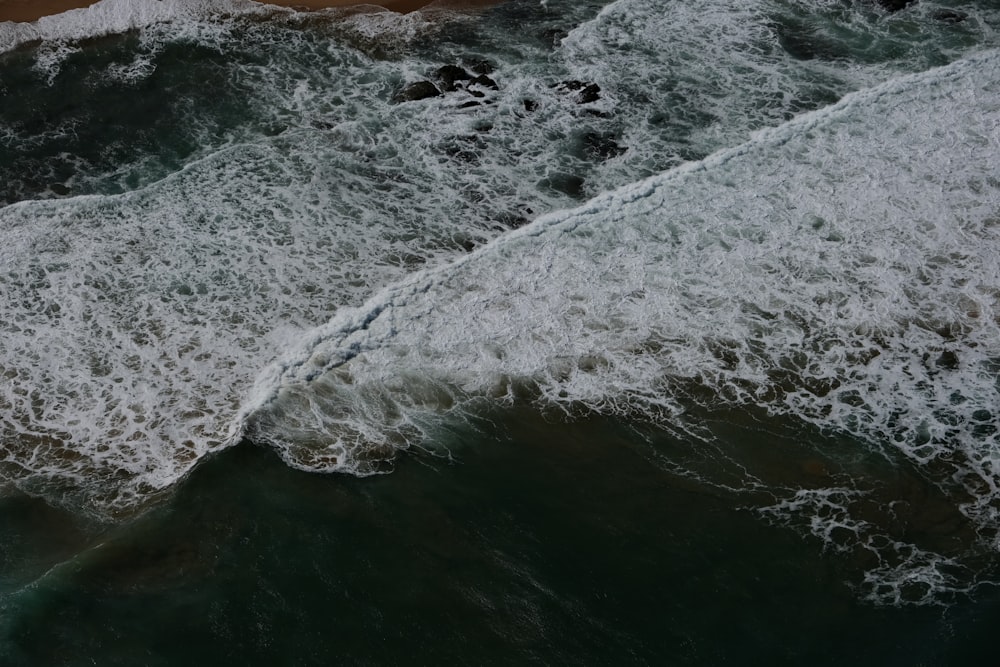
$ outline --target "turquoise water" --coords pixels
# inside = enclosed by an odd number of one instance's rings
[[[0,30],[0,663],[17,665],[426,663],[741,664],[967,664],[986,661],[997,613],[1000,309],[1000,13],[992,2],[917,2],[893,12],[872,1],[508,2],[477,13],[332,11],[309,15],[224,0],[104,0],[92,10]],[[409,86],[423,81],[441,94],[404,102]]]

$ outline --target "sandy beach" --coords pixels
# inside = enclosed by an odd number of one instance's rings
[[[34,21],[42,17],[89,6],[95,4],[96,0],[0,0],[0,21],[29,22]],[[309,11],[332,7],[368,4],[381,6],[400,13],[410,12],[432,4],[432,0],[373,0],[362,2],[355,0],[272,0],[271,4]],[[447,0],[449,6],[471,7],[491,4],[495,4],[494,0]],[[439,0],[433,4],[441,5],[446,4]],[[158,0],[147,0],[153,2]]]

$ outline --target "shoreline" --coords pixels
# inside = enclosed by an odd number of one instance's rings
[[[353,0],[267,0],[267,4],[291,8],[300,11],[314,11],[329,8],[365,5],[378,6],[400,13],[409,13],[433,4],[461,8],[471,8],[496,4],[496,0],[440,0]],[[71,10],[85,8],[95,4],[99,0],[0,0],[0,22],[30,23],[44,17],[63,13]]]

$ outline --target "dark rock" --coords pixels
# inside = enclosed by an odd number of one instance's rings
[[[938,10],[931,15],[933,19],[941,22],[953,24],[959,23],[965,21],[969,16],[963,12],[955,10]]]
[[[564,92],[572,92],[576,93],[575,99],[578,104],[587,104],[599,100],[601,88],[596,83],[573,80],[568,80],[556,84],[555,88]]]
[[[578,93],[577,100],[579,104],[585,104],[600,100],[600,87],[596,84],[591,83]]]
[[[935,332],[945,340],[950,341],[954,341],[962,332],[961,327],[954,323],[947,323],[935,329]]]
[[[485,93],[481,92],[483,91],[477,90],[467,89],[467,92],[474,97],[478,98],[482,98],[485,97]]]
[[[524,99],[523,104],[525,111],[529,112],[533,112],[538,109],[538,104],[536,101],[528,99]]]
[[[461,81],[467,81],[473,78],[471,74],[463,68],[456,65],[446,65],[437,69],[433,74],[434,78],[440,82],[442,90],[449,92],[457,89],[456,82]]]
[[[494,90],[499,90],[498,84],[491,78],[485,74],[481,74],[470,81],[468,86],[476,85],[480,87],[487,88]]]
[[[876,0],[876,4],[877,4],[890,12],[894,12],[899,11],[914,3],[917,0]]]
[[[462,109],[466,108],[470,108],[474,107],[481,106],[481,102],[475,100],[471,100],[461,104],[458,108]]]
[[[420,100],[440,96],[441,92],[432,82],[424,80],[407,85],[393,96],[392,102],[397,103]]]
[[[473,78],[473,75],[469,73],[466,69],[457,65],[445,65],[434,71],[434,76],[440,80],[452,82],[462,80],[467,80]]]
[[[583,135],[583,148],[584,152],[590,159],[601,160],[606,160],[620,156],[627,151],[627,147],[622,146],[612,137],[592,132]]]

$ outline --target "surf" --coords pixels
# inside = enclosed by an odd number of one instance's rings
[[[996,385],[996,185],[985,166],[995,160],[995,50],[920,75],[904,75],[992,44],[986,18],[927,46],[903,39],[922,14],[872,20],[868,6],[847,13],[852,39],[880,44],[869,52],[790,53],[788,18],[773,3],[673,5],[674,17],[650,3],[626,1],[568,8],[572,21],[543,7],[497,7],[491,27],[470,21],[385,26],[377,21],[260,21],[200,15],[140,26],[92,67],[73,35],[102,34],[97,26],[58,34],[9,57],[25,61],[36,85],[54,97],[80,71],[112,98],[157,89],[157,78],[194,44],[238,88],[210,91],[244,114],[229,126],[195,113],[192,133],[163,141],[198,144],[191,154],[159,163],[156,141],[138,149],[136,163],[79,169],[60,187],[25,188],[2,210],[0,361],[4,485],[101,516],[128,516],[164,496],[203,459],[246,439],[273,447],[293,468],[364,475],[389,470],[399,451],[418,446],[434,452],[440,430],[498,409],[525,409],[565,419],[591,414],[618,416],[703,443],[714,439],[702,418],[716,409],[759,415],[854,438],[864,450],[899,455],[947,489],[992,545]],[[442,67],[492,66],[496,91],[449,91],[429,100],[393,104],[394,94]],[[772,511],[786,518],[826,504],[782,489]],[[512,54],[507,26],[523,10],[553,33],[525,34]],[[666,42],[679,47],[633,69],[622,41],[643,54]],[[828,37],[838,8],[824,4],[807,18]],[[68,134],[56,137],[43,164],[65,152]],[[178,108],[205,109],[211,100],[196,92]],[[14,132],[27,154],[39,137]],[[85,127],[89,117],[69,114],[67,126]],[[578,90],[601,90],[585,102]]]
[[[345,309],[257,381],[256,398],[241,410],[249,437],[274,447],[290,465],[301,469],[369,474],[401,447],[429,446],[440,424],[474,415],[486,405],[524,406],[574,417],[594,413],[646,421],[695,441],[711,436],[700,420],[707,411],[746,409],[852,437],[872,451],[901,456],[949,494],[978,529],[982,547],[996,549],[997,427],[1000,297],[1000,184],[988,172],[998,153],[995,81],[1000,52],[988,51],[944,68],[895,80],[756,135],[752,141],[592,200],[581,207],[548,215],[449,265],[415,274],[356,309]],[[873,574],[872,596],[896,600],[898,582],[925,567],[940,574],[937,555],[924,554],[894,573],[896,585]],[[949,582],[929,576],[929,600]],[[788,511],[809,505],[788,500]]]

